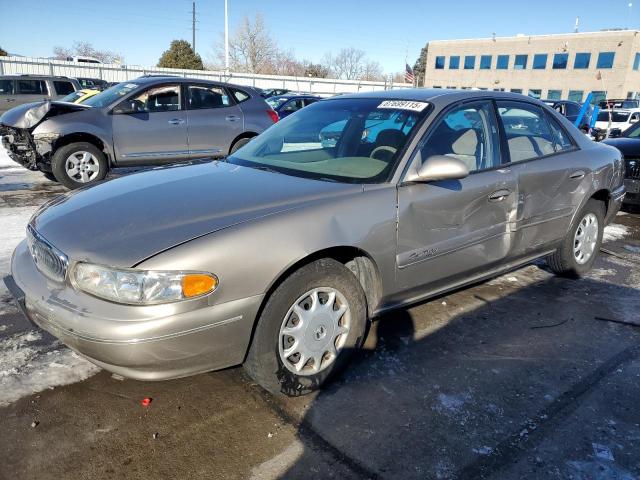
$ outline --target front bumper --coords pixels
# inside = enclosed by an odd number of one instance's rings
[[[605,224],[611,223],[619,211],[624,201],[627,194],[626,189],[624,184],[611,193],[609,203],[607,210],[607,214],[605,218]]]
[[[624,184],[627,192],[623,202],[630,205],[640,205],[640,179],[625,179]]]
[[[243,361],[249,344],[253,324],[263,297],[261,295],[209,306],[205,298],[188,305],[191,301],[152,306],[133,306],[110,303],[79,292],[68,286],[49,281],[38,271],[24,241],[14,251],[11,268],[14,285],[10,290],[29,319],[98,366],[126,377],[142,380],[161,380],[180,377],[239,364]]]

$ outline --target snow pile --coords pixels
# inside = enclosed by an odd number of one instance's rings
[[[26,227],[31,216],[36,211],[37,207],[20,207],[18,208],[2,209],[0,224],[0,276],[6,275],[10,269],[10,262],[13,251],[20,241],[26,237]],[[5,290],[4,283],[0,282],[0,297]]]
[[[5,173],[9,171],[14,171],[27,170],[16,162],[10,158],[5,148],[0,145],[0,174]]]
[[[609,242],[619,240],[624,238],[631,234],[629,227],[624,225],[616,224],[612,224],[604,228],[603,242]]]
[[[41,345],[42,335],[34,330],[0,340],[0,406],[5,406],[20,398],[46,389],[77,382],[85,379],[99,371],[98,367],[81,358],[74,352],[63,346],[58,342],[46,347]]]

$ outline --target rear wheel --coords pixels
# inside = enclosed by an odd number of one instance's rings
[[[590,270],[594,263],[601,245],[604,227],[605,206],[602,202],[591,198],[577,216],[569,232],[560,247],[547,259],[547,263],[554,272],[560,275],[572,277],[579,277],[585,274]]]
[[[232,154],[248,143],[250,142],[251,138],[242,138],[238,140],[232,145],[232,146],[230,150],[230,154]]]
[[[365,295],[357,278],[342,264],[332,259],[322,259],[302,267],[286,279],[270,296],[259,319],[244,367],[254,380],[272,393],[284,393],[290,396],[304,395],[319,388],[346,365],[352,352],[362,344],[366,330],[367,320]]]
[[[81,187],[104,179],[108,170],[108,166],[105,154],[93,144],[85,142],[78,142],[61,147],[55,151],[51,161],[52,172],[57,180],[68,188],[73,189]]]

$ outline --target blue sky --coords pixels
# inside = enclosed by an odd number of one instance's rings
[[[613,27],[640,28],[640,0],[629,9],[629,0],[540,0],[527,2],[510,0],[455,0],[451,1],[421,0],[229,0],[230,27],[232,31],[243,16],[261,12],[280,47],[293,50],[297,57],[317,61],[327,52],[350,46],[364,50],[371,59],[379,61],[387,73],[403,70],[406,52],[412,65],[422,47],[429,40],[460,38],[489,37],[494,31],[497,36],[572,32],[576,16],[580,16],[580,31],[590,31]],[[154,65],[173,38],[191,39],[191,0],[173,0],[31,1],[0,0],[0,46],[9,52],[29,56],[51,56],[54,45],[71,46],[74,40],[87,41],[99,49],[112,50],[122,54],[127,63],[145,66]],[[213,57],[213,45],[222,39],[224,0],[197,0],[198,24],[196,47],[205,60]]]

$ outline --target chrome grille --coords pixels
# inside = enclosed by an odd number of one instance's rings
[[[637,180],[640,179],[640,158],[625,158],[625,179],[633,179]]]
[[[67,256],[52,245],[30,226],[27,227],[27,240],[30,252],[39,271],[48,278],[55,281],[63,282],[66,277],[68,262]]]

